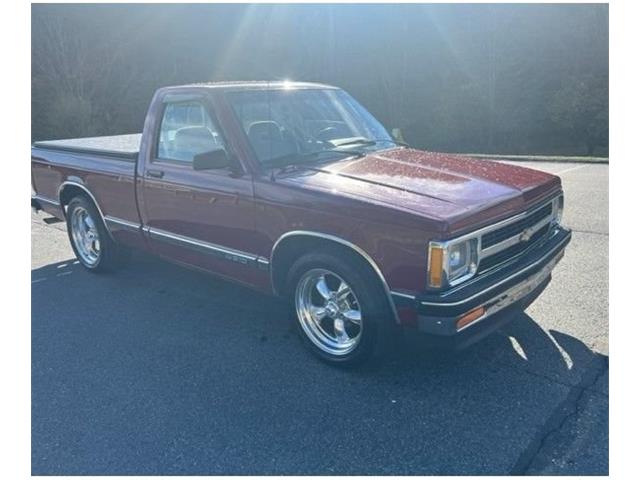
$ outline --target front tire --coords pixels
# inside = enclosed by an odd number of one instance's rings
[[[105,227],[100,214],[94,204],[84,196],[77,196],[70,201],[66,209],[67,230],[71,245],[78,260],[88,271],[99,273],[116,270],[122,265],[124,258],[124,252],[112,239]]]
[[[332,251],[304,255],[293,264],[287,278],[287,295],[297,329],[305,345],[317,356],[329,364],[352,365],[386,354],[396,328],[386,294],[379,280],[362,261],[337,249]]]

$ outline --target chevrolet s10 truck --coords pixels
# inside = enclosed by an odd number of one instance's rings
[[[454,155],[420,151],[398,143],[366,109],[342,89],[320,84],[283,82],[230,82],[161,88],[152,99],[142,134],[35,142],[32,147],[32,206],[66,222],[71,245],[80,263],[91,272],[105,272],[120,267],[128,252],[140,249],[286,299],[304,343],[324,361],[350,365],[386,351],[399,327],[421,332],[449,347],[461,348],[502,326],[529,305],[549,283],[552,270],[563,255],[572,233],[561,225],[563,194],[559,177],[523,167]]]

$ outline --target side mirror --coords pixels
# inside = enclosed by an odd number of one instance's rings
[[[193,170],[201,170],[222,169],[230,166],[230,162],[227,153],[222,147],[218,149],[198,154],[193,157]]]

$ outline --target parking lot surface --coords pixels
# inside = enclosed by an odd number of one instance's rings
[[[462,353],[446,354],[428,349],[420,337],[409,333],[397,355],[385,362],[354,370],[341,370],[320,363],[303,348],[280,302],[218,279],[136,254],[128,268],[110,276],[86,273],[74,259],[63,224],[45,225],[42,214],[32,215],[32,471],[34,475],[67,474],[479,474],[608,474],[608,165],[517,163],[561,175],[565,191],[564,223],[573,229],[573,240],[544,294],[516,321]]]

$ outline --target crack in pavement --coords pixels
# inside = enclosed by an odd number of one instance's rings
[[[592,363],[596,367],[589,367],[578,384],[570,388],[566,398],[554,410],[533,438],[528,446],[522,453],[510,471],[509,475],[525,475],[536,458],[545,445],[548,439],[555,433],[562,430],[570,418],[579,414],[579,405],[587,391],[593,391],[592,388],[597,382],[608,370],[608,357],[604,356],[599,356],[594,359]]]
[[[572,227],[572,232],[576,233],[591,234],[603,236],[609,236],[609,233],[607,232],[601,232],[586,230],[581,230],[573,228]]]

